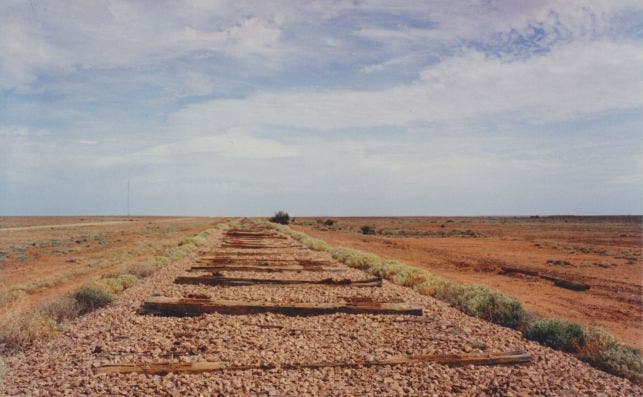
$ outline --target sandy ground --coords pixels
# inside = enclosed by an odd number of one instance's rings
[[[184,238],[198,233],[219,221],[215,218],[201,218],[139,217],[125,218],[103,217],[6,217],[0,219],[0,317],[6,314],[29,310],[55,297],[63,295],[105,274],[117,272],[125,266],[144,261],[155,255],[162,255]],[[9,292],[17,288],[25,289],[16,300],[9,297]]]
[[[266,286],[218,287],[173,284],[174,278],[185,273],[196,259],[196,254],[172,264],[119,296],[114,303],[73,322],[60,338],[26,351],[12,353],[7,360],[11,369],[5,380],[5,394],[12,395],[317,395],[517,396],[632,396],[641,394],[641,389],[624,380],[594,369],[570,356],[524,340],[518,332],[469,317],[429,297],[422,296],[409,289],[385,282],[382,288],[307,286]],[[436,364],[420,364],[349,369],[344,368],[247,370],[196,374],[141,375],[137,374],[95,375],[93,369],[99,365],[129,362],[191,362],[207,360],[244,364],[263,362],[276,363],[338,361],[385,358],[398,354],[495,352],[525,349],[534,354],[534,363],[527,365],[453,368]],[[151,295],[178,296],[197,293],[214,298],[280,302],[338,302],[350,297],[366,297],[384,300],[400,300],[423,305],[424,316],[356,314],[332,314],[302,317],[266,313],[246,315],[207,314],[195,317],[166,317],[137,313],[143,300]],[[244,277],[332,278],[336,273],[304,273],[288,274],[244,273]],[[326,255],[303,249],[285,248],[272,251],[278,257],[322,257]],[[201,255],[232,251],[220,248],[221,235],[213,235]],[[363,279],[367,274],[335,264],[342,269],[342,278]]]
[[[639,348],[643,348],[643,262],[641,258],[642,228],[641,217],[594,217],[518,218],[333,218],[337,222],[330,230],[323,230],[314,219],[299,218],[297,229],[335,245],[355,248],[376,253],[387,258],[397,259],[426,269],[433,273],[465,283],[484,284],[518,298],[528,310],[544,317],[560,317],[588,326],[596,325],[604,327],[625,343]],[[508,275],[502,274],[502,267],[512,267],[531,270],[556,277],[589,284],[591,288],[583,293],[556,287],[549,281],[534,277],[516,274]],[[387,235],[366,236],[358,232],[361,225],[372,225],[376,230],[391,233]],[[460,234],[469,231],[475,233],[475,237]],[[447,237],[439,237],[436,233],[444,233]]]
[[[104,226],[124,224],[131,222],[141,221],[131,218],[130,219],[117,221],[107,221],[109,220],[94,222],[62,223],[56,223],[40,225],[26,226],[0,227],[0,233],[5,232],[10,232],[31,230],[46,229],[73,228],[91,226]],[[185,218],[176,218],[155,220],[156,223],[177,222],[188,220],[199,219],[187,217]]]

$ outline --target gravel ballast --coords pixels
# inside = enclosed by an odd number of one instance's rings
[[[567,354],[549,349],[523,339],[519,332],[470,317],[437,300],[385,281],[382,288],[334,287],[319,285],[292,286],[276,285],[236,286],[174,285],[176,276],[203,274],[187,272],[199,254],[195,253],[170,265],[119,295],[112,304],[76,320],[68,326],[62,336],[43,345],[10,355],[6,360],[10,369],[4,380],[4,393],[8,395],[130,395],[348,395],[371,396],[392,395],[443,396],[454,395],[477,396],[637,396],[642,394],[639,386],[597,370]],[[379,367],[225,371],[196,374],[170,373],[164,376],[137,374],[94,375],[94,368],[101,365],[127,363],[221,361],[233,364],[353,361],[383,359],[400,354],[418,354],[500,352],[526,349],[534,355],[534,362],[528,365],[451,367],[428,363]],[[399,315],[335,314],[301,317],[268,313],[245,315],[208,314],[194,317],[169,317],[139,314],[138,310],[145,298],[155,295],[180,297],[190,294],[207,295],[211,298],[286,303],[340,302],[345,298],[365,297],[385,301],[401,301],[423,305],[425,314],[421,317]],[[333,261],[343,272],[287,273],[225,273],[234,277],[294,279],[348,278],[358,280],[370,276]],[[284,248],[269,257],[301,257],[331,260],[329,255],[300,248]],[[222,232],[210,236],[208,245],[200,248],[209,254],[236,251],[221,247]],[[290,238],[284,243],[295,244]]]

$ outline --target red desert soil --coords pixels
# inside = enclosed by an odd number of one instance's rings
[[[406,396],[598,396],[641,395],[641,387],[595,369],[567,354],[549,349],[523,339],[519,332],[468,316],[445,304],[406,288],[386,282],[380,287],[312,285],[280,285],[212,286],[174,283],[179,276],[195,276],[190,270],[197,260],[218,255],[229,257],[251,254],[267,259],[287,259],[326,260],[323,271],[281,272],[225,271],[216,277],[241,276],[250,279],[322,280],[335,277],[359,281],[369,275],[334,262],[327,253],[314,252],[273,235],[263,238],[263,245],[251,244],[253,248],[230,244],[231,236],[216,231],[199,251],[169,265],[116,297],[114,303],[73,321],[65,328],[64,335],[47,343],[7,355],[6,360],[9,370],[4,379],[4,392],[8,395],[126,395],[130,396],[191,395],[224,395],[263,396],[269,395]],[[363,308],[370,299],[376,302],[404,302],[423,309],[422,317],[415,308],[414,313],[318,313],[304,316],[269,312],[245,313],[239,301],[250,301],[268,306],[331,307],[352,302]],[[387,361],[402,355],[481,355],[520,351],[532,361],[523,364],[449,366],[432,362],[391,365],[334,366],[344,363]],[[174,316],[163,310],[158,315],[138,310],[159,300],[158,296],[187,298],[191,301],[228,302],[226,314],[218,312],[192,316]],[[150,364],[216,362],[230,369],[200,373],[168,372]],[[156,374],[120,373],[127,363],[139,364]],[[196,365],[172,365],[179,369]]]
[[[642,306],[643,272],[641,256],[642,223],[640,216],[624,217],[569,217],[513,218],[509,217],[477,218],[456,217],[332,218],[336,223],[328,228],[321,223],[328,218],[297,218],[294,228],[326,241],[332,245],[350,247],[376,253],[385,258],[397,259],[459,282],[488,285],[520,300],[527,309],[539,315],[564,318],[587,326],[596,325],[604,327],[627,344],[639,348],[643,347]],[[589,284],[591,289],[579,292],[556,287],[551,281],[519,274],[501,275],[501,267],[513,267],[532,270],[556,277]],[[360,228],[365,225],[376,228],[378,235],[361,235]]]
[[[1,217],[0,222],[0,304],[0,316],[18,311],[24,311],[47,301],[54,297],[61,296],[102,275],[117,271],[126,265],[146,260],[154,255],[162,255],[168,249],[176,246],[181,239],[196,234],[218,222],[212,218],[128,217]],[[11,299],[11,289],[22,288],[25,293],[20,294],[17,299]]]

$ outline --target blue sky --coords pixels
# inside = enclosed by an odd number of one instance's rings
[[[347,1],[308,2],[304,1],[29,1],[1,0],[0,5],[0,215],[122,214],[127,210],[126,186],[130,183],[132,214],[266,215],[283,208],[294,215],[415,215],[627,214],[643,212],[643,7],[636,1]]]

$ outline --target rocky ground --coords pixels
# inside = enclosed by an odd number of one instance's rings
[[[524,340],[519,333],[468,316],[432,298],[420,295],[409,289],[384,282],[383,288],[333,287],[317,285],[301,286],[254,286],[232,287],[185,285],[174,284],[175,277],[186,274],[199,254],[174,263],[121,294],[112,305],[89,314],[70,324],[63,336],[44,345],[11,355],[7,360],[10,370],[4,380],[4,393],[8,395],[182,395],[326,395],[511,396],[549,395],[554,396],[641,396],[641,389],[628,381],[596,370],[568,355]],[[151,295],[184,296],[188,294],[205,294],[213,298],[278,302],[338,302],[347,297],[369,297],[380,300],[399,300],[423,305],[424,317],[398,315],[336,314],[302,317],[273,314],[232,315],[208,314],[196,317],[167,317],[137,314],[142,301]],[[526,349],[535,357],[530,365],[449,367],[430,363],[350,369],[345,368],[246,370],[191,374],[172,373],[165,375],[124,374],[96,375],[93,370],[100,365],[122,363],[221,361],[237,364],[373,360],[400,354],[421,354],[512,351]],[[361,279],[370,277],[359,271],[336,264],[346,270],[340,273],[243,273],[243,277],[266,278],[322,278],[333,277]],[[274,250],[281,257],[329,258],[323,254],[300,248]],[[203,251],[213,252],[231,251],[221,248],[222,235],[213,235]]]

